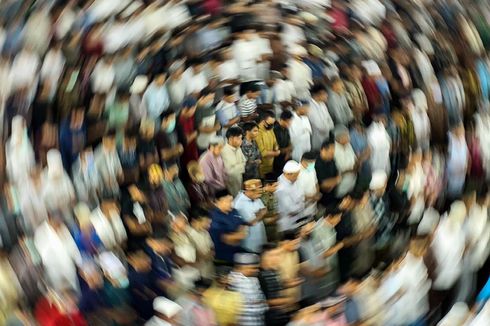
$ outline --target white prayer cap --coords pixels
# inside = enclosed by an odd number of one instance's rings
[[[90,209],[86,203],[82,202],[81,202],[76,205],[74,209],[74,213],[80,225],[87,223],[89,223],[89,218],[91,213]]]
[[[168,318],[171,318],[175,316],[182,311],[182,307],[176,303],[164,297],[158,297],[154,299],[153,304],[153,308],[155,311],[164,315]]]
[[[144,91],[145,90],[148,83],[148,79],[147,76],[143,75],[140,75],[136,76],[130,88],[130,93],[133,94],[138,94]]]
[[[420,235],[427,235],[433,232],[433,231],[436,227],[439,221],[440,217],[439,213],[434,208],[430,207],[424,212],[424,213],[421,221],[417,229],[417,234]]]
[[[363,60],[362,65],[366,70],[369,76],[378,76],[382,75],[381,71],[377,63],[373,60],[367,60],[369,61],[364,61]]]
[[[285,173],[299,173],[301,169],[301,167],[299,163],[293,160],[289,160],[284,166],[283,171]]]
[[[383,170],[377,170],[373,172],[372,178],[370,182],[369,189],[374,190],[380,189],[385,187],[387,182],[387,175],[385,171]]]
[[[299,14],[299,15],[304,22],[308,23],[313,24],[317,22],[318,22],[319,18],[313,14],[309,12],[304,11]]]
[[[307,51],[303,46],[297,44],[293,44],[290,49],[290,53],[295,56],[299,56],[304,57],[302,56],[307,56],[308,52]]]

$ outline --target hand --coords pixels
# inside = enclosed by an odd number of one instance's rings
[[[184,150],[183,145],[179,143],[179,144],[176,145],[176,150],[178,155],[181,155],[182,154]]]
[[[274,151],[273,152],[273,156],[276,157],[280,155],[281,154],[280,150],[276,150]]]
[[[262,160],[259,159],[252,162],[256,163],[254,164],[260,165],[262,161]]]
[[[256,218],[256,219],[261,220],[264,218],[268,211],[267,208],[263,208],[261,209],[255,214]]]

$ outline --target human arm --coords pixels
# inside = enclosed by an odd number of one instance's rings
[[[243,225],[239,227],[237,231],[223,234],[222,237],[222,241],[227,244],[230,245],[238,245],[241,241],[247,237],[248,233],[247,231],[248,231],[246,226]]]

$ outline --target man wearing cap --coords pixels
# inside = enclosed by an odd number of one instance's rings
[[[145,326],[174,326],[178,325],[180,315],[182,314],[182,307],[176,303],[164,297],[156,297],[153,302],[153,307],[155,314],[149,321],[145,323]]]
[[[199,160],[199,164],[202,168],[205,176],[205,181],[213,192],[226,188],[227,177],[223,160],[221,154],[223,147],[224,142],[221,137],[215,136],[210,141],[209,147],[207,151],[202,154]]]
[[[283,173],[278,180],[278,187],[275,194],[278,202],[279,218],[278,224],[279,226],[279,231],[284,232],[284,231],[296,228],[299,224],[300,220],[304,217],[305,199],[305,195],[304,190],[296,184],[301,168],[300,164],[291,160],[286,163],[283,169]]]
[[[234,207],[242,217],[244,221],[248,223],[249,227],[248,235],[242,242],[242,247],[250,252],[259,253],[263,244],[267,242],[267,239],[263,219],[267,211],[261,199],[262,193],[262,182],[258,179],[252,179],[244,182],[244,191],[238,194],[234,202]]]
[[[294,106],[293,116],[289,130],[293,149],[292,150],[292,159],[298,161],[299,161],[304,153],[311,150],[311,142],[312,128],[310,122],[308,118],[309,108],[309,104],[307,100],[303,101],[297,101]]]
[[[264,325],[264,315],[268,308],[265,297],[261,289],[259,281],[257,278],[259,267],[259,258],[256,254],[246,253],[240,253],[234,255],[234,269],[230,274],[230,287],[234,290],[242,295],[244,305],[239,316],[239,325],[246,326],[259,326]]]
[[[226,132],[227,144],[223,148],[221,155],[223,160],[227,176],[227,187],[233,196],[237,195],[241,188],[243,180],[243,174],[245,171],[246,159],[241,149],[242,139],[243,136],[241,127],[232,127]]]
[[[349,130],[344,125],[339,125],[334,129],[335,141],[335,150],[334,159],[337,169],[341,173],[342,178],[336,189],[336,194],[337,198],[341,198],[346,194],[353,190],[357,179],[357,158],[350,142]]]

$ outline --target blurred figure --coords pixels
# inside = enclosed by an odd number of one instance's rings
[[[341,198],[352,191],[355,186],[357,178],[357,173],[358,165],[357,158],[350,142],[350,138],[348,129],[341,125],[336,127],[334,131],[335,141],[335,148],[334,159],[336,167],[342,178],[338,185],[336,187],[336,194],[337,198]]]
[[[245,171],[246,159],[241,149],[242,141],[242,137],[243,137],[241,128],[237,127],[231,127],[226,131],[227,144],[224,146],[221,154],[226,172],[227,178],[227,188],[233,196],[237,195],[241,188],[243,180],[243,174]]]
[[[310,101],[310,109],[308,113],[308,117],[312,128],[312,150],[319,151],[322,144],[329,136],[331,131],[334,127],[334,123],[327,108],[326,103],[328,99],[328,93],[322,84],[314,84],[310,90],[312,97]]]
[[[251,179],[256,179],[260,177],[259,172],[259,167],[261,163],[262,159],[256,140],[258,135],[258,127],[256,123],[252,122],[248,122],[243,125],[244,138],[241,147],[246,160],[245,173],[244,171],[243,178],[244,180]]]
[[[283,169],[283,173],[278,180],[278,186],[275,195],[277,199],[279,210],[279,219],[278,221],[279,231],[282,232],[289,230],[293,230],[302,225],[303,225],[305,217],[304,213],[305,203],[305,194],[304,190],[297,186],[297,182],[301,167],[299,163],[291,160],[286,163]]]
[[[280,152],[280,155],[274,158],[273,167],[273,171],[277,178],[278,174],[282,170],[286,162],[291,159],[292,149],[291,138],[289,133],[289,129],[293,116],[291,111],[283,111],[280,115],[278,120],[274,126],[273,130],[275,135]]]
[[[187,191],[191,202],[191,206],[200,208],[205,209],[212,207],[212,201],[214,197],[209,186],[205,182],[205,178],[204,173],[200,165],[196,161],[192,161],[188,163],[187,169],[188,173],[191,180],[187,185]]]
[[[179,168],[176,162],[171,163],[169,162],[166,166],[164,170],[163,189],[165,193],[166,199],[168,204],[169,212],[175,215],[182,213],[186,214],[190,208],[191,204],[186,190],[182,182],[179,177]]]
[[[34,152],[28,136],[26,123],[23,117],[16,115],[12,121],[12,131],[11,136],[7,141],[5,148],[6,164],[6,170],[9,181],[15,184],[22,184],[23,181],[28,178],[35,164]]]
[[[312,129],[311,124],[308,118],[308,114],[310,110],[308,102],[302,100],[297,102],[293,107],[294,108],[293,117],[290,124],[289,129],[291,140],[292,148],[292,152],[291,156],[293,160],[300,161],[302,155],[307,152],[311,150],[311,141]]]
[[[209,187],[212,193],[213,193],[221,189],[226,188],[227,176],[223,159],[221,155],[222,153],[224,142],[222,138],[216,136],[210,140],[208,150],[202,154],[199,160],[199,164],[203,171],[205,178],[205,182]]]
[[[336,78],[331,81],[331,85],[330,90],[328,96],[328,106],[332,116],[333,121],[337,124],[341,124],[347,126],[353,119],[353,114],[349,105],[343,83],[340,78]]]
[[[469,154],[465,137],[464,128],[461,124],[454,127],[448,135],[448,140],[449,140],[446,172],[447,188],[447,195],[449,199],[454,199],[459,197],[462,193],[466,177],[468,166],[468,158]]]
[[[145,323],[145,326],[157,326],[162,325],[177,326],[183,313],[183,308],[176,303],[164,297],[158,297],[153,300],[153,305],[154,315],[149,321]]]
[[[203,296],[211,286],[211,281],[207,279],[199,279],[194,282],[194,289],[178,301],[186,313],[182,317],[180,321],[182,325],[197,326],[210,326],[217,325],[215,316],[213,310],[209,307],[207,305]]]

